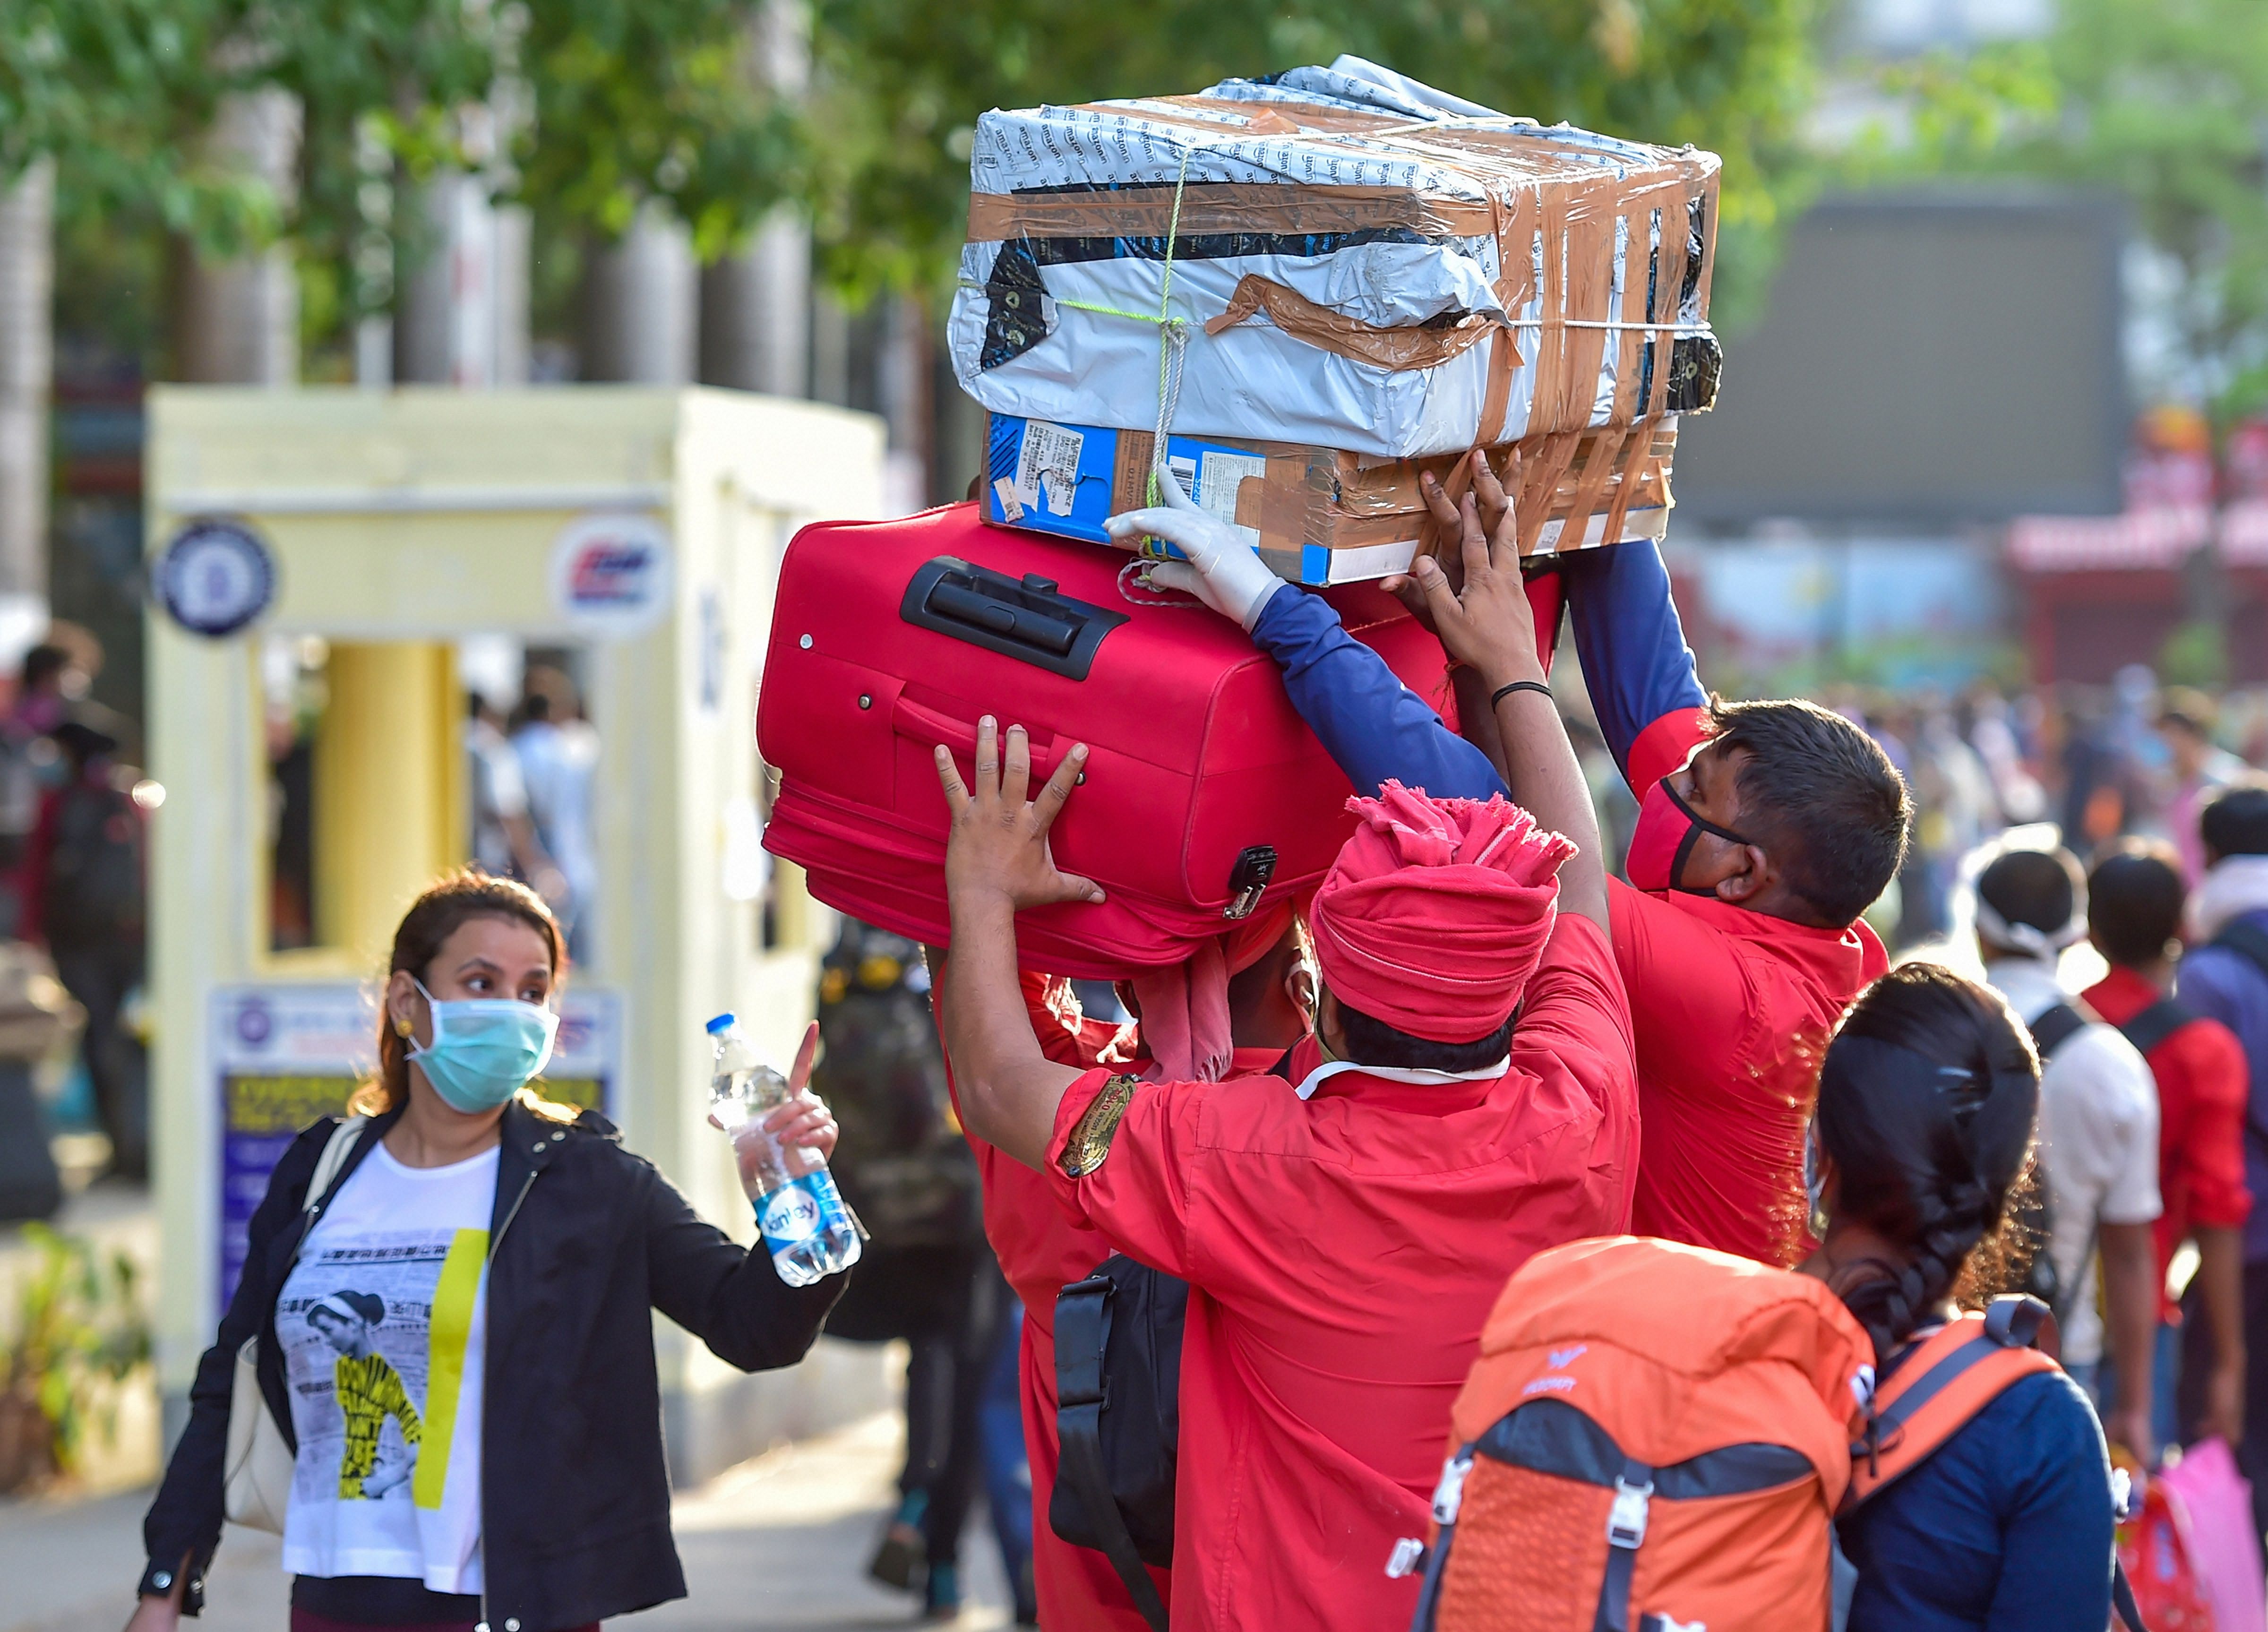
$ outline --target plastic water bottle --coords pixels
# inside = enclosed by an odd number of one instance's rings
[[[784,1146],[761,1126],[769,1114],[791,1098],[790,1085],[781,1074],[759,1061],[728,1011],[707,1023],[714,1054],[711,1113],[733,1139],[745,1191],[755,1204],[763,1240],[781,1280],[792,1286],[806,1286],[857,1263],[862,1251],[858,1231],[820,1151],[802,1146]]]

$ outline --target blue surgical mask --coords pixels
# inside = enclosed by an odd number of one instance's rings
[[[433,1034],[431,1043],[409,1052],[444,1102],[460,1113],[473,1114],[497,1109],[546,1066],[552,1054],[559,1017],[548,1008],[513,999],[435,1000],[420,981],[416,983],[429,1003]]]

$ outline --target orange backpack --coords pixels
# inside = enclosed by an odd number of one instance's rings
[[[1485,1325],[1479,1355],[1454,1408],[1452,1454],[1434,1497],[1435,1532],[1412,1632],[1476,1632],[1505,1626],[1514,1605],[1522,1632],[1771,1632],[1829,1628],[1831,1612],[1832,1519],[1921,1461],[2010,1383],[2055,1364],[2029,1346],[2041,1307],[2029,1299],[2002,1299],[1990,1316],[1967,1315],[1905,1352],[1875,1394],[1870,1339],[1822,1283],[1727,1253],[1626,1236],[1584,1241],[1540,1253],[1511,1278]],[[1414,1568],[1414,1541],[1395,1561]]]

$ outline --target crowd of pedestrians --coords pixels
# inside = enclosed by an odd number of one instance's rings
[[[1478,460],[1462,499],[1425,482],[1450,552],[1390,584],[1445,648],[1453,697],[1438,709],[1175,489],[1112,529],[1168,540],[1184,559],[1141,571],[1242,627],[1353,787],[1354,831],[1316,888],[1266,897],[1176,967],[1118,983],[1108,1014],[1019,955],[1019,914],[1101,901],[1101,886],[1057,868],[1048,834],[1081,790],[1088,751],[1067,740],[1044,778],[1013,716],[982,718],[970,755],[939,746],[950,947],[845,923],[776,1131],[825,1153],[871,1237],[856,1269],[797,1290],[694,1214],[602,1121],[541,1098],[558,985],[590,907],[587,840],[559,815],[596,748],[570,696],[534,685],[511,719],[476,701],[469,730],[481,868],[436,885],[401,923],[387,981],[378,1078],[283,1159],[149,1525],[136,1632],[193,1614],[224,1517],[263,1511],[284,1535],[295,1632],[390,1623],[476,1632],[562,1632],[675,1596],[647,1312],[659,1308],[742,1368],[792,1364],[817,1334],[909,1345],[907,1460],[869,1570],[941,1621],[959,1613],[961,1535],[983,1491],[1023,1622],[1058,1629],[1844,1627],[1871,1632],[2140,1628],[2114,1544],[2125,1475],[2218,1440],[2268,1493],[2268,1436],[2247,1437],[2268,1370],[2268,1243],[2251,1211],[2268,1154],[2250,1099],[2268,1045],[2268,786],[2220,746],[2209,702],[2127,683],[2101,729],[2063,732],[1984,695],[1900,720],[1793,700],[1726,702],[1703,688],[1651,543],[1521,567],[1514,502]],[[1627,841],[1606,842],[1585,748],[1609,756],[1630,812]],[[1596,740],[1572,737],[1552,686],[1580,665]],[[1896,962],[1868,917],[1902,892]],[[265,1493],[252,1422],[281,1442]]]

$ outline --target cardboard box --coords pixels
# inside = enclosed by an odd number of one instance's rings
[[[1197,503],[1241,528],[1271,569],[1291,582],[1319,585],[1379,578],[1401,571],[1439,544],[1418,481],[1429,469],[1461,494],[1460,454],[1388,460],[1328,449],[1174,433],[1168,436],[1167,467]],[[1670,474],[1677,422],[1672,417],[1633,427],[1609,427],[1498,446],[1488,456],[1499,474],[1516,470],[1538,498],[1549,482],[1549,505],[1528,504],[1534,537],[1523,540],[1523,555],[1549,554],[1607,541],[1663,536],[1671,504]],[[982,500],[987,519],[1114,547],[1101,524],[1109,516],[1146,504],[1153,437],[1151,432],[1056,423],[993,414],[988,424],[988,458]]]

